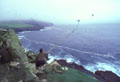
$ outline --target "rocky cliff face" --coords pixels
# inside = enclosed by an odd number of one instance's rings
[[[25,51],[22,47],[20,42],[14,31],[10,30],[8,31],[3,29],[1,30],[0,31],[0,82],[30,82],[37,81],[38,79],[34,73],[32,72],[35,71],[35,65],[33,64],[28,63],[28,59],[25,53]]]
[[[36,70],[35,64],[35,60],[36,56],[37,53],[35,53],[31,51],[25,52],[24,48],[22,48],[21,44],[18,38],[13,30],[10,30],[0,29],[0,82],[100,82],[113,82],[114,79],[114,82],[118,82],[119,81],[119,77],[115,75],[113,76],[115,77],[111,80],[109,77],[105,77],[104,78],[104,74],[107,76],[108,73],[98,72],[96,72],[96,76],[92,72],[86,71],[88,70],[84,69],[85,68],[74,63],[70,64],[66,63],[66,61],[62,60],[57,61],[53,61],[53,62],[49,64],[44,64],[46,65],[42,66],[40,70]],[[108,75],[113,75],[112,73]],[[116,79],[118,80],[115,80]]]
[[[96,75],[102,78],[104,81],[109,82],[120,82],[120,77],[117,76],[117,75],[110,71],[96,71],[95,74]]]
[[[10,30],[9,31],[5,30],[0,30],[0,63],[4,63],[2,64],[7,63],[11,61],[27,61],[28,60],[26,54],[25,56],[25,51],[22,47],[20,42],[14,31]]]

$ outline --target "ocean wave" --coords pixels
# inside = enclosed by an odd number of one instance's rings
[[[104,57],[109,58],[116,59],[113,55],[109,53],[105,54],[103,54],[91,52],[81,50],[72,48],[65,46],[58,45],[57,47],[60,48],[64,49],[68,49],[68,50],[77,52],[82,53],[89,55],[91,55],[91,54],[95,56]],[[42,44],[51,46],[52,47],[56,44],[52,43],[50,43],[39,41],[33,40],[29,40],[38,44]]]
[[[23,32],[19,32],[18,35],[21,34],[27,33],[32,31],[21,31]]]
[[[47,27],[43,29],[40,29],[40,31],[52,30],[52,27]]]
[[[55,60],[60,60],[61,59],[66,60],[67,63],[72,63],[73,62],[79,65],[80,65],[80,61],[71,55],[65,55],[64,57],[60,57],[59,55],[52,56],[54,55],[49,54],[50,61],[49,59],[48,62],[49,63],[50,63]]]
[[[23,39],[25,36],[24,35],[20,35],[18,36],[19,40]]]
[[[30,50],[32,49],[26,48],[25,47],[25,52],[29,51]]]
[[[110,63],[106,62],[97,62],[96,64],[92,64],[84,65],[84,66],[86,69],[95,73],[95,71],[99,70],[106,71],[111,71],[119,76],[120,76],[120,68],[119,70],[120,66],[113,63],[108,62]]]

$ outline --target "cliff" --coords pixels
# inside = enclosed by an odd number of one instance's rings
[[[30,31],[37,30],[44,29],[44,27],[51,26],[53,26],[53,24],[48,22],[38,21],[31,19],[33,20],[15,20],[5,21],[1,21],[0,24],[0,28],[9,29],[13,29],[17,34],[17,32],[26,31]]]
[[[31,51],[25,52],[24,48],[22,48],[22,46],[17,36],[13,30],[10,30],[0,29],[0,82],[111,82],[116,82],[120,81],[118,76],[114,75],[113,78],[112,77],[112,75],[114,74],[110,73],[111,76],[109,76],[110,78],[107,77],[107,73],[100,72],[96,72],[96,75],[91,72],[87,71],[85,68],[74,63],[72,64],[66,63],[66,61],[62,60],[56,60],[49,64],[45,64],[41,69],[42,70],[36,70],[35,63],[35,58],[37,53],[35,53]],[[106,74],[106,77],[104,77],[104,74]],[[112,79],[112,81],[111,81],[111,77]],[[115,80],[116,79],[118,80]]]
[[[27,82],[33,80],[34,82],[38,80],[38,79],[34,73],[33,75],[33,70],[35,70],[35,65],[29,63],[28,60],[27,55],[26,57],[25,51],[22,47],[20,42],[18,38],[13,30],[9,30],[9,31],[2,29],[4,30],[0,30],[0,82],[22,82],[20,81],[24,82],[23,81]]]

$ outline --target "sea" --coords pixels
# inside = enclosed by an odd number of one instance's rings
[[[88,70],[92,71],[93,73],[98,70],[107,71],[111,71],[119,76],[120,76],[120,24],[81,24],[78,26],[69,24],[67,25],[57,25],[46,27],[43,29],[36,31],[24,31],[17,34],[18,35],[23,47],[24,47],[26,51],[31,50],[35,52],[39,52],[39,49],[43,47],[44,51],[48,51],[49,49],[53,47],[58,43],[64,39],[65,39],[64,42],[60,43],[57,47],[50,52],[49,56],[50,60],[47,62],[51,62],[55,59],[65,59],[68,63],[75,62],[75,63],[83,66]],[[73,33],[71,32],[74,30],[75,30]]]

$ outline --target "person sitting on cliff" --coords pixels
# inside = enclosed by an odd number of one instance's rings
[[[41,66],[42,66],[47,63],[47,60],[49,60],[48,55],[50,52],[51,51],[45,52],[44,52],[42,48],[39,50],[39,53],[36,58],[36,69],[38,69],[39,70]]]

